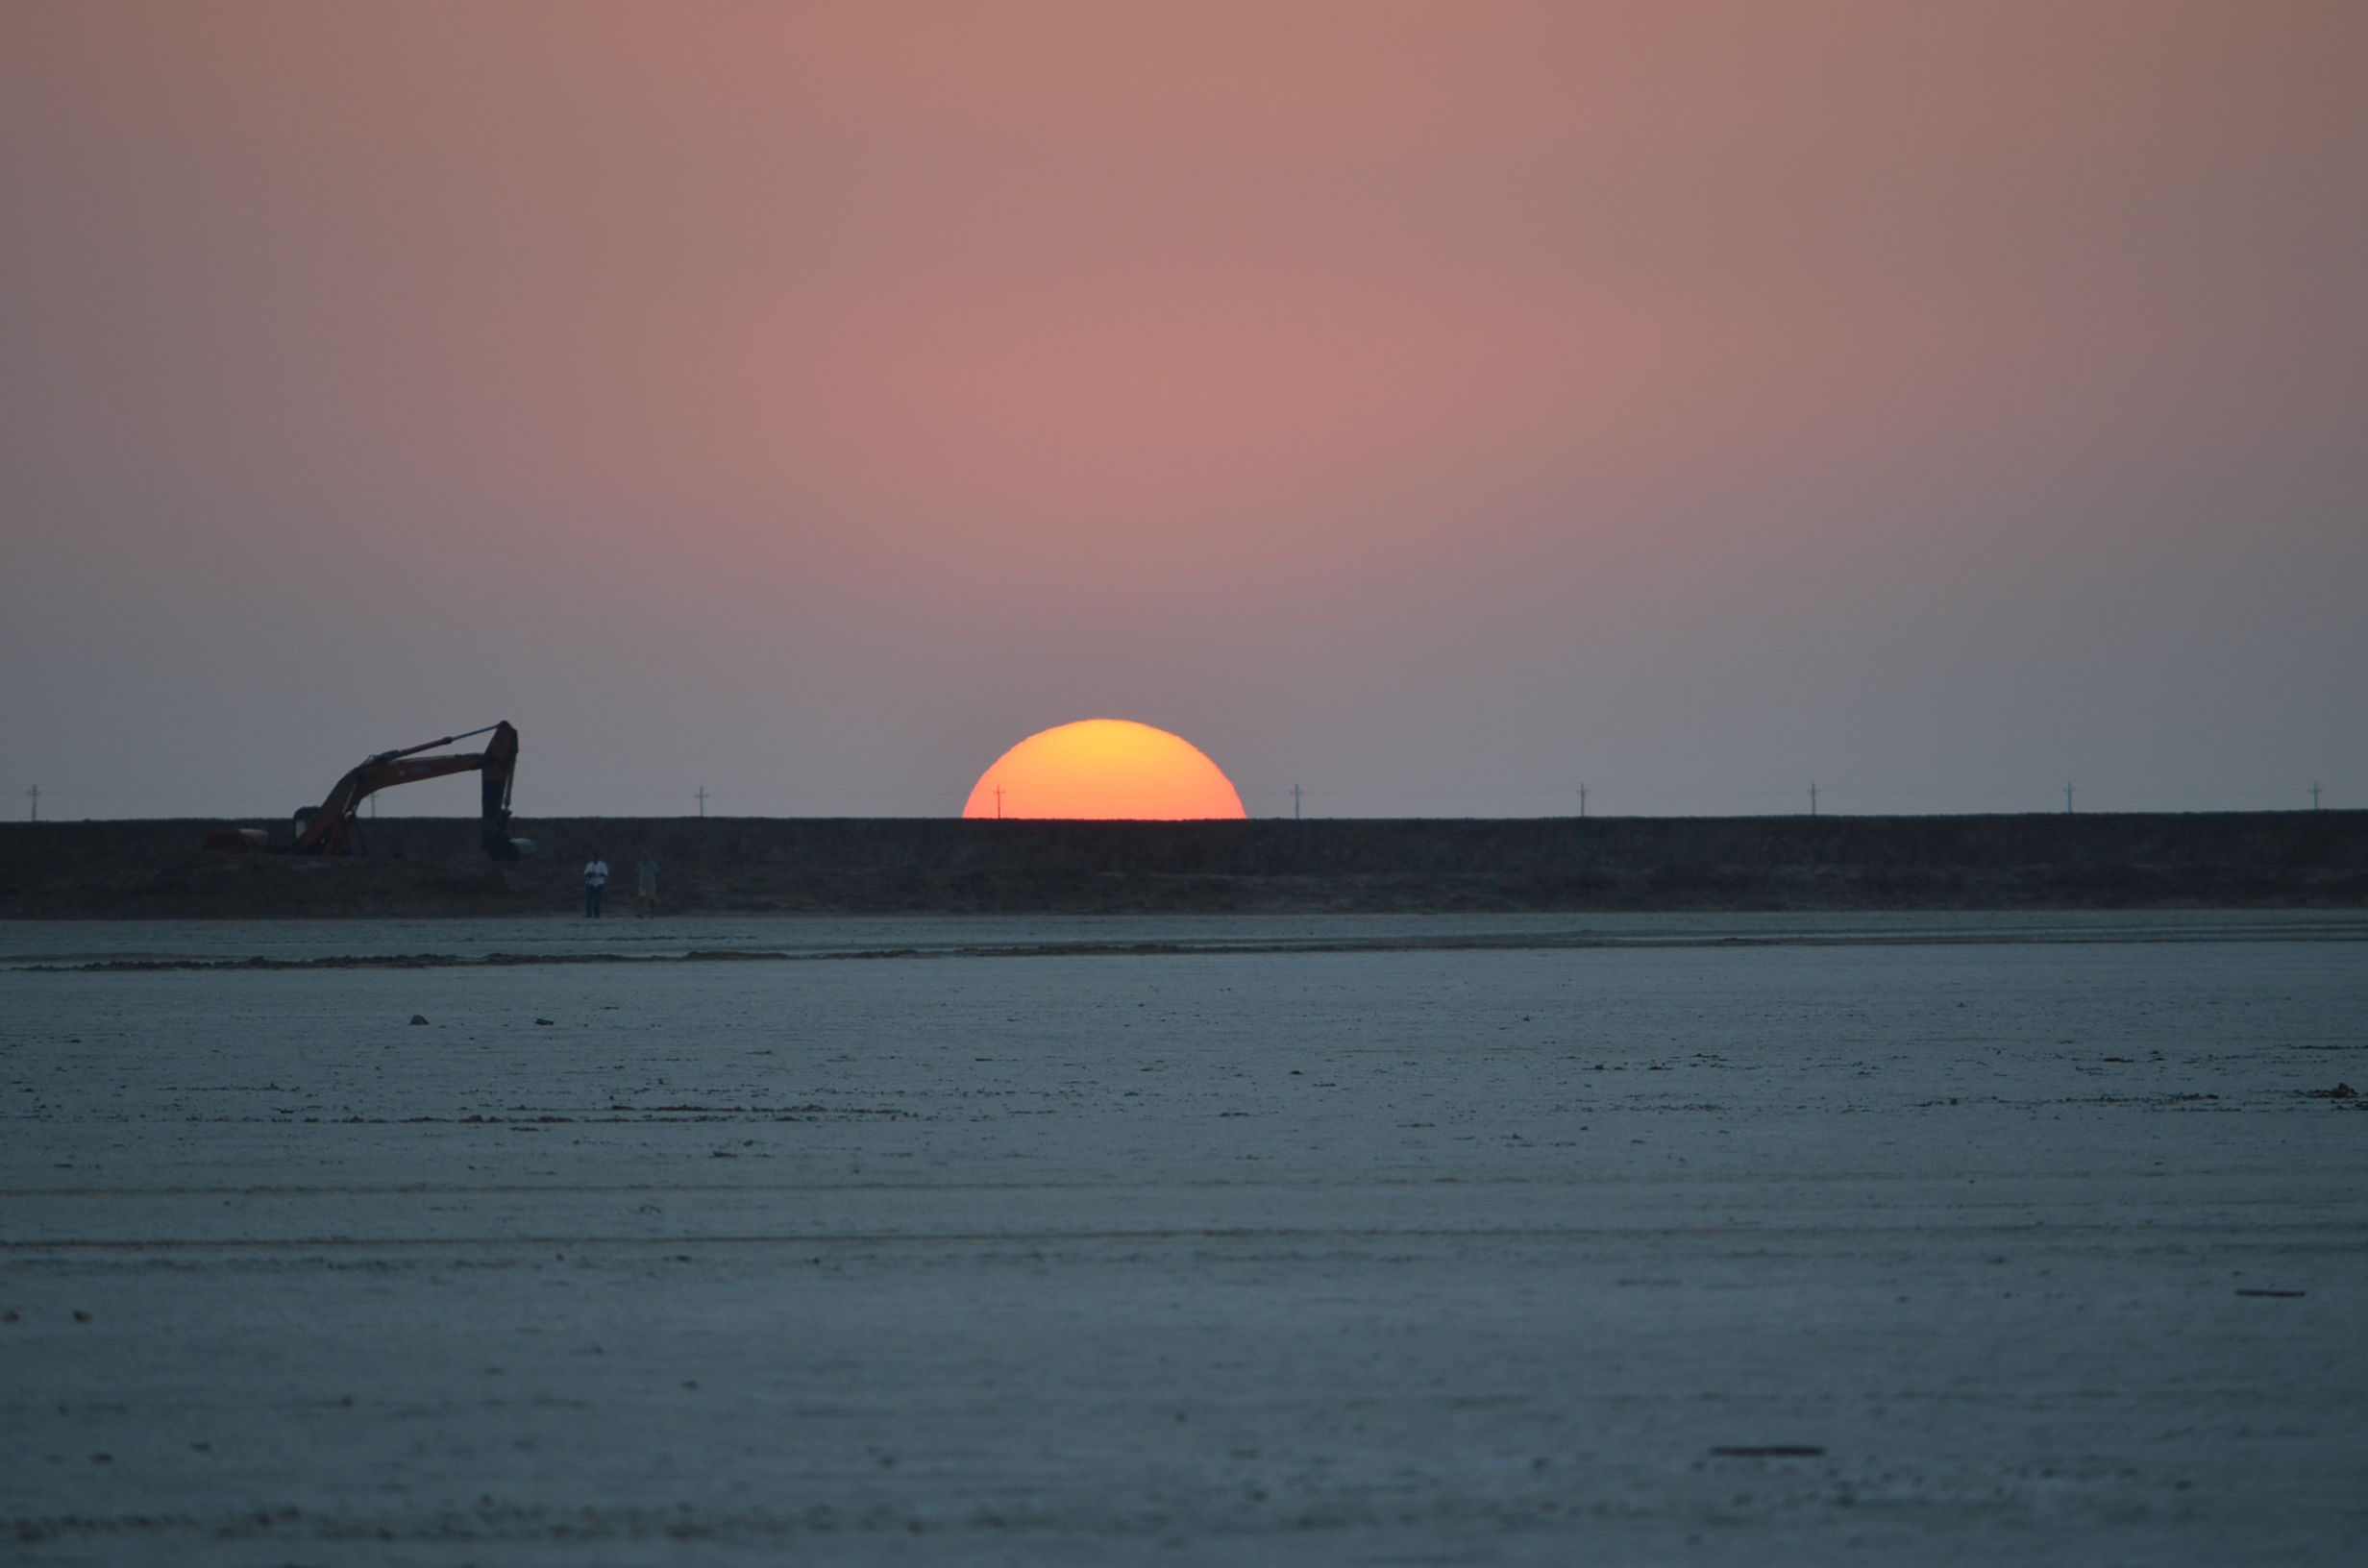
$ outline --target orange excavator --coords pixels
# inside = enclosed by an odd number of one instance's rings
[[[341,777],[319,805],[301,808],[295,813],[296,838],[278,851],[298,854],[352,854],[359,847],[356,815],[362,801],[381,789],[475,770],[482,772],[481,842],[489,857],[511,862],[532,852],[533,841],[508,837],[509,800],[519,745],[517,730],[506,721],[496,724],[411,747],[372,755]],[[276,848],[261,830],[222,827],[210,830],[206,847],[229,851],[268,852]],[[492,735],[482,751],[431,756],[419,755],[483,733]]]

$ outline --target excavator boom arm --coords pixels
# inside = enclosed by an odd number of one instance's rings
[[[417,754],[464,737],[457,736],[401,750],[377,754],[347,772],[303,824],[290,852],[341,854],[347,850],[357,811],[363,800],[382,789],[456,773],[481,771],[482,831],[485,847],[496,859],[517,859],[521,849],[506,834],[518,746],[516,729],[505,721],[489,727],[492,735],[483,751],[427,757]]]

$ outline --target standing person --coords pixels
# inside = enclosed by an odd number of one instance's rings
[[[602,901],[609,870],[607,863],[596,852],[584,868],[583,878],[586,918],[599,918],[602,912]]]
[[[654,917],[656,909],[657,890],[657,866],[654,858],[645,850],[640,856],[637,868],[637,913],[644,918]]]

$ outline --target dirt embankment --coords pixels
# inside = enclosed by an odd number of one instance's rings
[[[1113,912],[1835,910],[1899,908],[2368,907],[2368,812],[1989,817],[1349,821],[1165,823],[984,822],[941,820],[566,819],[515,823],[541,844],[535,859],[499,866],[481,856],[473,821],[397,818],[365,823],[369,855],[347,859],[207,853],[203,824],[192,821],[0,823],[0,919],[514,916],[574,907],[583,863],[596,848],[612,864],[611,907],[631,905],[634,859],[645,850],[657,858],[667,909],[745,912]]]

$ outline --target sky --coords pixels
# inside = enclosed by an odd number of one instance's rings
[[[521,730],[518,816],[713,815],[956,815],[979,772],[1021,737],[1074,719],[1128,718],[1183,734],[1222,766],[1257,815],[1433,816],[1593,815],[1801,812],[1985,811],[2158,809],[2368,805],[2368,9],[2355,3],[1500,3],[207,4],[0,0],[0,799],[52,817],[283,815],[365,755],[506,718]],[[475,810],[463,778],[389,795],[384,812]]]

